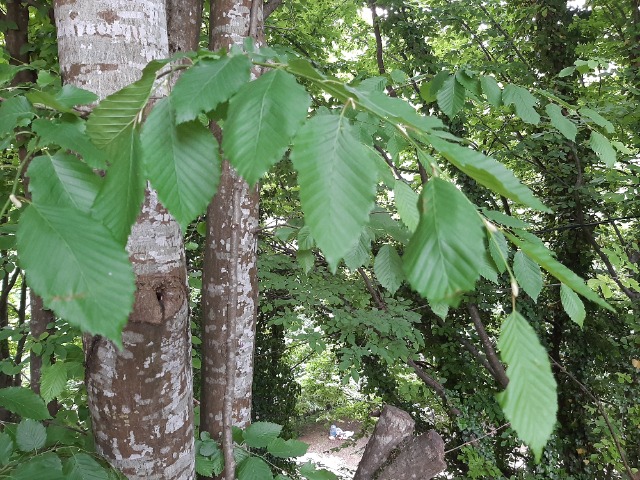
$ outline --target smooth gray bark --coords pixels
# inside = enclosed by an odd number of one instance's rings
[[[158,201],[155,192],[147,190],[142,210],[130,234],[127,246],[136,276],[137,289],[134,308],[123,334],[124,349],[119,352],[112,342],[100,337],[85,338],[86,383],[97,451],[131,480],[189,480],[195,477],[194,456],[191,348],[186,281],[186,264],[180,227]],[[142,69],[151,59],[168,57],[167,21],[164,0],[56,0],[55,11],[61,69],[65,82],[91,90],[103,98],[138,79]]]

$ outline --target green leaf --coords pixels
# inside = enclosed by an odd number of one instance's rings
[[[374,265],[374,270],[376,277],[382,286],[386,289],[393,295],[401,285],[405,277],[402,265],[402,261],[395,248],[390,245],[383,245],[378,252],[375,258]]]
[[[65,84],[62,88],[55,96],[56,100],[63,105],[69,108],[78,105],[82,105],[89,104],[98,100],[98,96],[94,93],[90,91],[82,89],[70,84]]]
[[[534,108],[538,101],[536,97],[532,95],[529,91],[519,86],[511,84],[505,86],[502,95],[503,102],[505,106],[514,105],[517,115],[525,122],[530,124],[537,125],[540,120],[540,116]]]
[[[616,160],[616,153],[609,140],[604,136],[596,131],[592,131],[590,138],[589,145],[591,148],[597,155],[608,167],[612,167]]]
[[[490,257],[488,252],[485,252],[481,257],[481,264],[479,272],[482,277],[496,284],[498,283],[498,273],[496,267],[494,263]]]
[[[299,473],[305,478],[309,480],[340,480],[337,476],[331,472],[327,470],[323,469],[318,470],[311,462],[307,462],[300,467]]]
[[[592,109],[584,107],[579,110],[579,114],[588,118],[600,127],[604,128],[606,132],[610,134],[614,133],[615,129],[614,125],[608,120],[600,115],[599,113]]]
[[[46,428],[39,422],[28,418],[23,420],[17,425],[16,434],[16,442],[19,449],[24,452],[29,452],[41,449],[46,444]]]
[[[0,390],[0,406],[1,406],[21,417],[37,420],[43,420],[51,418],[43,399],[28,388],[20,387],[7,387]]]
[[[343,82],[333,77],[323,75],[314,68],[308,60],[300,58],[296,58],[289,61],[286,70],[295,75],[306,79],[313,83],[340,102],[345,102],[352,97],[351,93],[347,91]]]
[[[389,212],[381,208],[377,207],[373,209],[370,215],[370,228],[379,235],[388,235],[401,244],[407,244],[411,236],[410,232],[397,220],[392,217]]]
[[[411,232],[414,232],[418,225],[420,216],[417,205],[418,203],[418,195],[411,187],[401,180],[396,180],[394,188],[394,200],[401,219]]]
[[[369,264],[371,255],[371,243],[374,239],[368,228],[364,228],[360,235],[358,241],[352,249],[344,255],[344,260],[345,264],[350,270],[354,271],[361,267]]]
[[[518,251],[514,256],[513,269],[517,282],[528,295],[536,302],[543,286],[543,280],[540,266],[521,251]]]
[[[466,88],[457,81],[455,76],[450,76],[444,83],[438,92],[437,97],[438,106],[449,118],[453,118],[463,107],[465,102]]]
[[[508,169],[501,163],[494,159],[474,150],[430,136],[431,143],[449,162],[481,184],[499,194],[525,205],[540,211],[551,212],[534,194],[530,189],[521,183],[515,176],[512,171]]]
[[[269,480],[274,479],[268,464],[260,458],[256,457],[249,457],[239,463],[236,473],[238,480]]]
[[[505,391],[498,395],[499,402],[512,427],[523,441],[529,445],[538,462],[543,448],[551,435],[556,421],[556,415],[558,407],[556,385],[546,351],[540,342],[534,330],[524,317],[514,311],[503,323],[498,343],[502,359],[508,364],[507,373],[509,383]]]
[[[505,231],[506,235],[512,243],[518,247],[532,260],[536,262],[549,273],[573,290],[589,300],[615,313],[613,308],[590,289],[579,276],[553,258],[552,252],[541,243],[536,243],[527,241]]]
[[[195,469],[197,474],[207,477],[214,477],[214,460],[208,457],[203,456],[198,454],[195,459]]]
[[[66,480],[109,480],[109,476],[106,470],[95,460],[91,456],[84,453],[74,453],[65,463],[63,470]]]
[[[449,309],[449,305],[448,305],[444,303],[431,303],[430,301],[429,305],[434,314],[441,318],[441,319],[445,320],[448,314]]]
[[[449,182],[436,177],[431,179],[426,185],[420,198],[422,214],[418,228],[407,246],[403,261],[408,280],[414,289],[431,302],[441,303],[456,303],[462,293],[473,288],[478,277],[481,263],[480,257],[485,250],[483,224],[475,208],[469,201],[465,195]]]
[[[109,146],[114,143],[121,144],[120,137],[130,137],[131,132],[137,121],[139,115],[149,99],[154,82],[156,78],[155,73],[163,65],[159,62],[151,62],[144,70],[141,79],[103,99],[93,111],[87,122],[86,132],[96,146],[110,152],[112,161],[116,158],[113,153],[119,151],[118,147],[112,150]]]
[[[562,110],[557,104],[547,104],[545,109],[550,118],[552,125],[569,140],[574,141],[578,130],[576,124],[562,114]]]
[[[46,306],[71,323],[92,334],[102,335],[121,345],[120,333],[132,308],[135,286],[133,270],[124,247],[116,241],[101,223],[81,211],[61,207],[39,206],[32,204],[22,213],[17,236],[17,243],[22,265],[30,279],[30,285],[43,299]]]
[[[17,96],[4,100],[0,105],[0,136],[11,132],[19,125],[21,120],[26,119],[31,119],[35,116],[32,106],[26,98],[22,96]]]
[[[14,445],[13,441],[9,435],[4,432],[0,432],[0,465],[3,466],[7,465],[14,450]]]
[[[264,448],[279,435],[282,429],[282,426],[268,422],[255,422],[245,429],[243,435],[243,439],[249,447],[258,448]]]
[[[75,156],[60,151],[52,156],[40,156],[33,159],[27,171],[27,175],[30,179],[29,188],[34,203],[56,206],[68,206],[85,212],[89,212],[101,185],[101,178]]]
[[[299,250],[309,250],[315,246],[315,241],[312,235],[311,230],[308,225],[306,225],[299,229],[297,236],[297,242]]]
[[[493,231],[489,230],[489,250],[494,263],[500,273],[503,273],[507,268],[507,263],[509,255],[509,249],[505,236],[498,230]]]
[[[297,250],[296,256],[298,263],[303,270],[306,275],[310,272],[313,267],[315,263],[315,256],[311,250]]]
[[[11,474],[11,480],[67,480],[63,474],[62,469],[62,463],[59,457],[54,452],[48,452],[41,455],[35,456],[20,464]]]
[[[426,103],[430,103],[436,101],[438,93],[444,83],[450,76],[449,72],[444,70],[436,74],[433,79],[428,82],[422,84],[420,88],[420,95]]]
[[[558,75],[561,78],[572,75],[575,71],[575,66],[568,66],[570,67],[566,67],[559,72]]]
[[[142,153],[142,160],[150,181],[163,205],[167,208],[178,222],[184,232],[189,223],[205,211],[218,186],[220,175],[220,163],[218,143],[209,129],[197,120],[176,125],[175,117],[169,98],[165,98],[155,105],[145,124],[140,138]]]
[[[517,228],[530,228],[530,224],[521,220],[516,217],[508,215],[498,211],[485,209],[482,209],[483,213],[487,219],[497,223],[508,227]]]
[[[33,131],[39,136],[37,145],[42,146],[57,145],[65,149],[78,153],[90,167],[98,169],[105,169],[107,165],[106,162],[106,153],[95,146],[89,139],[85,133],[86,129],[86,125],[84,121],[74,116],[63,116],[59,122],[48,118],[37,119],[33,121],[32,126]]]
[[[584,304],[576,293],[570,288],[563,284],[561,284],[560,291],[560,297],[563,308],[572,321],[573,321],[582,328],[586,315]]]
[[[495,107],[500,107],[502,104],[502,91],[498,85],[494,77],[490,76],[480,76],[480,82],[483,92],[486,96],[489,103]]]
[[[369,214],[374,204],[377,173],[371,151],[357,141],[355,128],[342,116],[319,115],[313,118],[302,127],[296,137],[291,155],[291,159],[296,170],[300,187],[300,198],[306,224],[310,227],[314,238],[318,246],[323,252],[331,269],[335,270],[340,259],[353,247],[369,218]]]
[[[120,244],[125,245],[132,226],[138,215],[144,199],[146,183],[142,171],[139,134],[132,127],[111,144],[109,149],[113,163],[109,168],[93,206],[93,210],[95,217],[101,220]]]
[[[172,104],[176,110],[176,123],[181,123],[196,120],[200,114],[211,112],[219,105],[229,100],[250,78],[251,61],[244,55],[226,56],[216,60],[205,59],[200,61],[194,66],[183,73],[180,77],[171,93]]]
[[[255,184],[270,168],[282,158],[290,143],[292,138],[305,120],[310,103],[310,98],[305,89],[297,83],[293,76],[281,70],[275,69],[261,76],[257,80],[243,86],[230,101],[228,115],[225,124],[222,146],[225,155],[243,178],[251,185]]]
[[[66,385],[67,379],[67,368],[65,364],[66,363],[58,362],[42,368],[41,385],[41,395],[45,402],[48,402],[59,396],[63,391]]]
[[[62,112],[70,113],[73,112],[72,108],[58,101],[55,96],[47,92],[35,90],[32,90],[25,95],[28,100],[34,105],[38,107],[45,107]]]
[[[267,445],[267,451],[273,456],[282,458],[299,457],[305,455],[310,445],[294,439],[286,440],[280,438],[276,438]]]

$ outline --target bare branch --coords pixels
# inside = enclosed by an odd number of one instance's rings
[[[467,307],[485,352],[487,360],[491,367],[490,372],[503,389],[506,388],[509,382],[504,366],[500,361],[497,355],[492,341],[487,334],[481,318],[480,313],[476,305],[470,302]]]

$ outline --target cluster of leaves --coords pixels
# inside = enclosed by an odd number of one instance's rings
[[[17,424],[6,424],[0,435],[0,477],[21,480],[41,479],[58,480],[68,479],[79,480],[91,479],[98,480],[115,480],[124,478],[107,465],[100,462],[92,452],[92,441],[91,436],[66,424],[62,424],[52,419],[43,399],[29,389],[21,387],[9,387],[0,390],[0,406],[23,418]]]
[[[293,459],[305,455],[309,446],[303,442],[291,439],[286,441],[280,437],[282,426],[268,422],[255,422],[243,430],[233,426],[234,456],[236,463],[236,475],[239,480],[291,480],[284,472],[273,475],[272,470],[281,470],[269,461],[269,457],[274,457],[278,459]],[[218,476],[224,469],[224,459],[222,451],[217,442],[210,438],[209,432],[200,432],[200,438],[196,440],[196,469],[198,474],[207,477]],[[336,475],[324,469],[317,469],[310,461],[296,468],[292,475],[310,480],[337,480]]]
[[[134,279],[124,246],[142,201],[147,179],[183,229],[202,212],[215,192],[219,170],[219,148],[248,183],[254,184],[288,152],[297,174],[305,226],[296,233],[303,252],[316,244],[333,272],[343,258],[351,269],[365,263],[375,227],[405,244],[402,257],[392,244],[380,249],[373,264],[381,284],[393,292],[405,280],[435,307],[458,304],[463,293],[472,290],[481,275],[493,277],[492,269],[510,273],[514,305],[519,283],[530,293],[540,286],[535,263],[563,282],[567,310],[578,323],[584,317],[577,294],[610,309],[578,276],[557,261],[543,243],[511,218],[480,211],[446,176],[436,155],[483,186],[519,204],[545,213],[549,210],[501,162],[460,144],[437,117],[419,115],[409,103],[383,94],[384,78],[349,84],[318,72],[308,60],[283,56],[270,49],[255,50],[249,43],[245,50],[222,54],[206,52],[190,57],[194,65],[183,73],[168,97],[157,101],[143,123],[140,118],[168,61],[154,61],[146,67],[140,80],[101,101],[85,122],[75,107],[95,101],[95,95],[68,85],[56,91],[36,91],[6,99],[0,108],[0,133],[11,135],[16,126],[31,126],[30,151],[39,153],[26,172],[32,197],[29,206],[21,212],[16,238],[20,261],[29,276],[32,287],[57,314],[90,333],[103,335],[120,344],[120,332],[133,305]],[[506,322],[500,342],[514,380],[500,400],[503,408],[521,436],[538,456],[555,422],[555,385],[545,353],[533,329],[515,311]],[[535,112],[529,92],[510,84],[502,90],[495,81],[475,77],[469,72],[457,72],[422,94],[435,96],[452,116],[466,95],[486,95],[490,102],[513,106],[523,120],[533,122]],[[380,135],[412,149],[430,176],[419,197],[393,176],[372,147]],[[403,226],[374,207],[379,179],[393,190]],[[300,80],[333,97],[342,108],[322,109],[307,119],[311,99]],[[203,122],[205,116],[219,122],[225,132],[220,146]],[[513,269],[507,264],[506,239],[519,249]],[[269,71],[250,83],[250,69],[255,65],[269,66]],[[570,129],[552,107],[551,120],[566,135]],[[544,428],[537,421],[543,412]],[[529,391],[545,392],[531,397]],[[107,171],[102,177],[95,170]]]

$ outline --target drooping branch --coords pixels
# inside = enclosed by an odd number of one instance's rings
[[[264,3],[263,8],[263,18],[266,20],[283,2],[283,0],[269,0]]]
[[[487,360],[491,367],[490,371],[495,379],[503,389],[507,387],[509,381],[504,367],[497,355],[492,341],[489,337],[482,321],[477,305],[469,303],[467,307],[485,352]]]
[[[407,363],[415,372],[418,377],[427,385],[432,388],[441,399],[450,416],[455,417],[461,415],[460,410],[450,405],[444,386],[425,372],[423,368],[419,364],[408,358]]]

